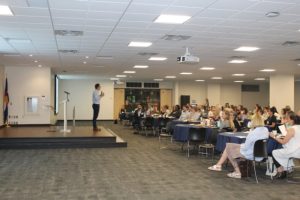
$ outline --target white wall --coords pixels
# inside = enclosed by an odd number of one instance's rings
[[[4,66],[0,66],[0,96],[2,93],[2,95],[4,94],[5,80],[5,70]],[[3,122],[3,110],[1,110],[0,113],[0,125],[1,127],[4,123]],[[3,105],[3,98],[0,97],[0,105]]]
[[[238,105],[242,104],[241,84],[221,84],[221,100],[221,105],[225,105],[228,101],[229,104]]]
[[[16,122],[19,124],[50,124],[50,110],[48,106],[50,105],[50,77],[51,75],[50,68],[24,67],[6,67],[5,70],[8,80],[8,90],[10,98],[9,111],[9,116],[17,116],[17,118],[12,118],[8,120],[11,122]],[[25,112],[25,96],[37,96],[39,99],[38,114],[29,114]]]
[[[207,97],[209,101],[210,105],[221,105],[221,88],[220,84],[210,83],[208,84],[207,85]]]
[[[295,89],[294,87],[295,91],[295,109],[293,110],[297,111],[295,112],[300,111],[300,82],[298,81],[296,82],[295,83]]]
[[[259,104],[263,106],[268,106],[269,104],[269,84],[267,83],[261,83],[260,85],[259,83],[260,91],[258,92],[241,92],[242,105],[249,109],[254,109],[255,104]]]
[[[64,80],[59,80],[59,101],[62,101],[65,97],[64,91],[70,92],[70,102],[68,102],[68,119],[72,119],[72,113],[74,105],[76,109],[76,120],[91,120],[93,112],[92,107],[92,93],[94,90],[94,85],[99,82],[101,85],[101,89],[106,95],[101,99],[100,108],[100,115],[98,119],[103,120],[113,120],[114,91],[114,86],[112,81],[90,80],[85,79],[71,80],[68,79]],[[63,118],[63,107],[61,103],[59,106],[59,113],[57,119],[62,120]]]
[[[192,104],[194,100],[196,104],[203,104],[205,103],[206,93],[206,87],[205,83],[198,82],[192,81],[182,81],[178,83],[178,96],[174,98],[178,98],[180,104],[180,96],[183,95],[190,95],[190,101]]]
[[[274,75],[270,77],[270,105],[275,107],[279,110],[283,108],[287,105],[289,105],[290,106],[293,111],[294,109],[294,103],[295,97],[294,92],[295,92],[294,88],[295,84],[294,79],[294,75]]]

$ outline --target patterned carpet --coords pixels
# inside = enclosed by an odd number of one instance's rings
[[[295,200],[300,198],[300,186],[280,181],[271,182],[270,179],[262,177],[262,169],[260,176],[260,183],[256,184],[253,178],[238,180],[234,180],[226,177],[227,171],[221,172],[211,172],[206,169],[211,164],[211,160],[199,155],[191,155],[190,159],[186,158],[185,153],[181,151],[180,146],[173,146],[169,149],[159,149],[157,138],[131,134],[133,129],[119,125],[115,125],[110,122],[101,122],[104,126],[111,129],[128,142],[128,148],[90,149],[53,149],[31,150],[0,150],[0,200],[57,200],[108,200],[121,199],[132,200],[139,199],[143,200],[178,199],[216,200],[221,199],[260,199],[275,200],[284,199]]]

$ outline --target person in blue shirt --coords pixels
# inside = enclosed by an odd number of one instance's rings
[[[96,84],[95,85],[95,89],[92,95],[92,99],[93,105],[92,103],[93,113],[93,130],[96,131],[101,131],[101,129],[97,127],[97,119],[99,114],[100,108],[100,100],[104,95],[104,93],[102,91],[100,92],[101,87],[99,83],[98,83]]]
[[[241,144],[229,143],[226,144],[226,147],[219,161],[214,165],[208,168],[209,170],[216,171],[222,171],[222,164],[228,159],[234,168],[234,172],[227,174],[228,177],[233,178],[241,178],[241,173],[236,159],[239,158],[245,158],[251,160],[253,160],[253,153],[254,145],[257,140],[267,139],[269,137],[269,133],[268,129],[264,126],[264,121],[262,117],[259,113],[256,113],[253,117],[253,118],[251,122],[251,128],[253,128],[247,136],[246,139],[245,143]]]

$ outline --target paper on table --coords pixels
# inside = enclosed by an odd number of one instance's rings
[[[280,131],[282,136],[286,136],[287,132],[285,125],[282,125],[278,127]]]

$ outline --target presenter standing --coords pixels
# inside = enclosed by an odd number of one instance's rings
[[[95,89],[92,96],[93,103],[92,108],[93,106],[93,130],[96,131],[101,131],[101,129],[97,127],[97,119],[99,114],[100,108],[100,100],[104,95],[104,94],[101,90],[100,92],[101,87],[99,83],[95,84]]]

